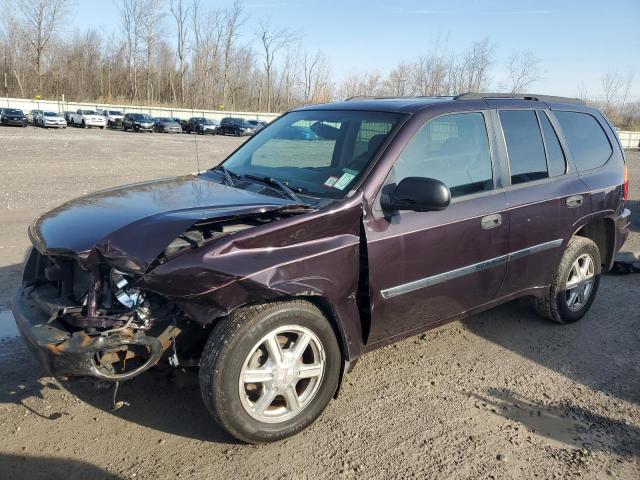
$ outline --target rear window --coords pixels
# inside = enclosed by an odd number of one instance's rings
[[[515,184],[542,179],[549,177],[543,141],[535,111],[531,110],[506,110],[499,113],[506,143],[511,173],[511,183]]]
[[[578,171],[582,172],[597,168],[605,164],[612,154],[612,148],[605,133],[599,123],[592,115],[578,112],[556,111],[554,113],[561,126],[568,143]]]

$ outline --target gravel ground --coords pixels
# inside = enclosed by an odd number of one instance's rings
[[[83,379],[61,382],[46,376],[18,338],[0,342],[0,479],[115,478],[404,478],[638,478],[640,458],[640,274],[603,276],[599,295],[590,313],[578,324],[560,327],[541,320],[521,302],[514,302],[461,322],[457,322],[366,355],[346,378],[340,396],[311,428],[291,439],[273,445],[253,446],[237,444],[214,426],[202,405],[193,372],[155,370],[121,386],[118,398],[130,404],[114,412],[110,411],[111,386]],[[123,183],[196,171],[194,136],[143,134],[90,130],[47,131],[33,128],[0,128],[0,216],[0,307],[7,307],[19,280],[19,264],[28,245],[26,228],[38,213],[80,194]],[[213,165],[242,141],[234,138],[197,137],[200,166]],[[632,208],[636,219],[640,219],[640,154],[629,151]],[[640,251],[640,223],[636,220],[634,233],[624,249]],[[5,310],[0,322],[11,321]]]

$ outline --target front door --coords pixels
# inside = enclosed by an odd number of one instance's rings
[[[452,191],[452,204],[441,212],[382,212],[374,210],[365,218],[369,272],[369,288],[371,296],[371,324],[367,343],[370,347],[414,333],[492,300],[498,291],[506,270],[508,247],[509,217],[504,192],[494,190],[497,169],[493,166],[487,124],[488,114],[484,112],[465,112],[436,117],[425,124],[407,145],[398,158],[383,188],[383,193],[406,177],[420,176],[442,180]]]

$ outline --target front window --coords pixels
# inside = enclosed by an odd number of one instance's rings
[[[54,117],[59,116],[56,113],[52,112],[44,112],[44,114],[42,115],[49,117]]]
[[[83,110],[82,113],[84,115],[97,115],[97,113],[95,111],[91,110]]]
[[[122,115],[122,112],[118,111],[109,111],[108,113],[111,115]]]
[[[224,166],[233,174],[270,177],[301,189],[303,194],[320,197],[342,198],[356,182],[402,117],[402,114],[382,112],[356,111],[299,111],[287,114],[262,130],[224,162]]]
[[[493,184],[492,163],[484,114],[477,112],[444,115],[435,118],[424,125],[406,146],[394,165],[393,180],[397,184],[403,179],[409,177],[426,177],[440,180],[450,189],[452,198],[492,190]]]
[[[8,115],[23,115],[23,113],[21,110],[13,109],[6,109],[2,112]]]

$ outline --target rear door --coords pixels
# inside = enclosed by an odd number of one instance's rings
[[[508,169],[504,173],[506,183],[511,183],[506,189],[506,196],[510,211],[509,258],[506,277],[499,296],[515,295],[531,288],[547,286],[552,282],[567,242],[573,233],[573,225],[590,212],[590,199],[572,164],[555,119],[547,109],[498,109],[496,116],[502,129]]]
[[[487,112],[479,111],[443,115],[429,120],[408,143],[397,159],[382,191],[383,195],[404,178],[416,176],[435,178],[444,182],[452,192],[452,203],[447,209],[437,212],[402,211],[389,213],[374,210],[364,221],[367,244],[371,301],[371,323],[368,342],[371,347],[418,331],[491,301],[497,293],[505,274],[509,224],[504,193],[496,188],[496,172],[492,160],[493,135]]]

